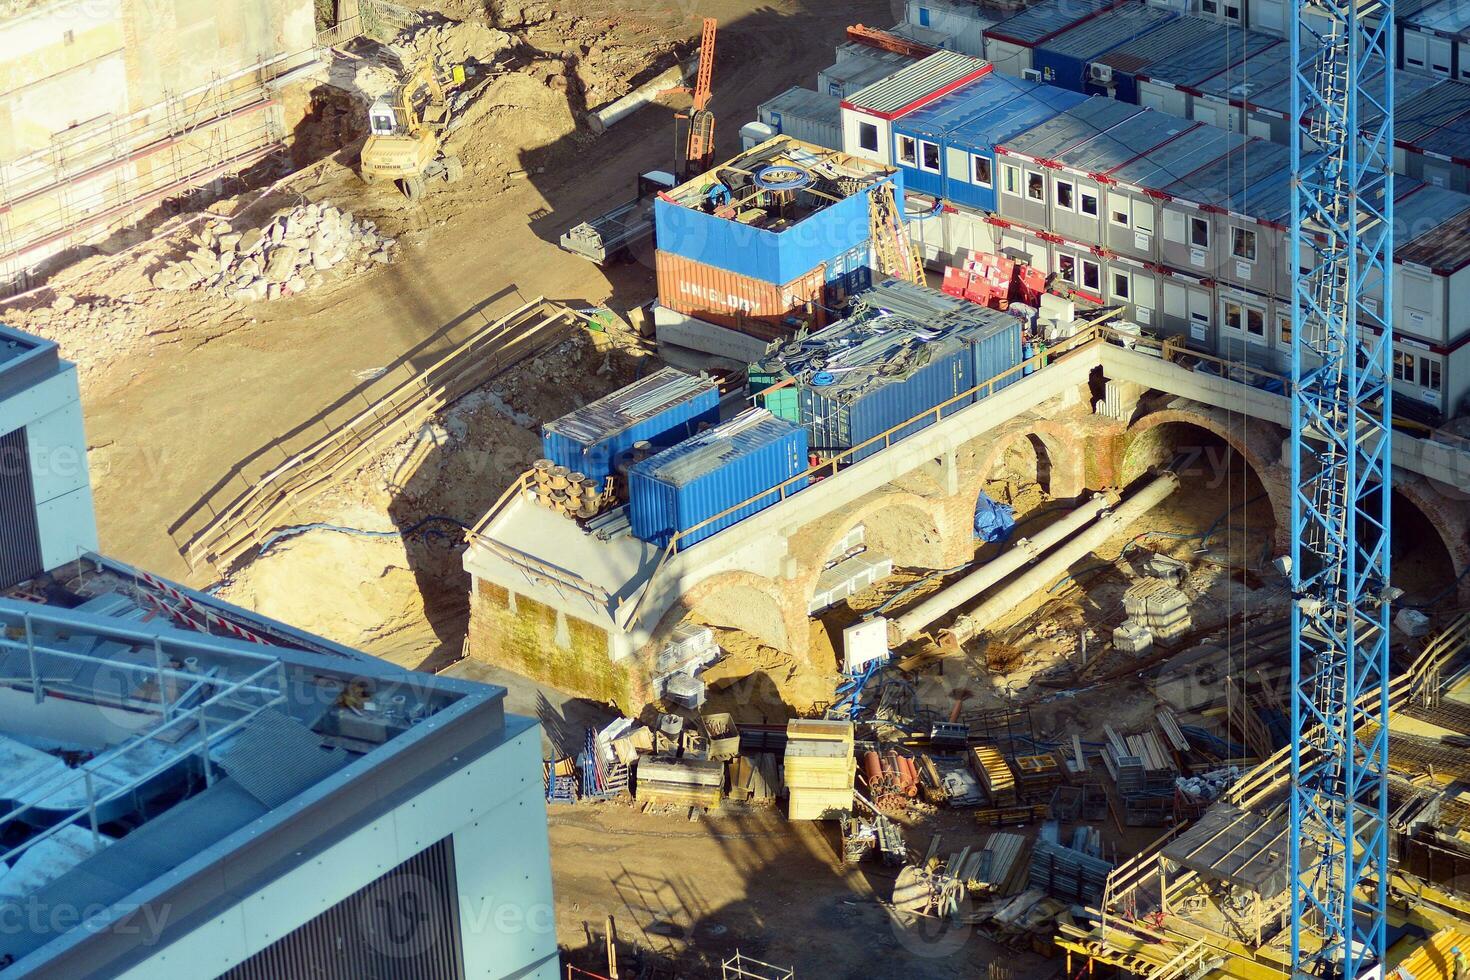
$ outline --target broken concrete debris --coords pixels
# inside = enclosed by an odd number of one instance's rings
[[[308,203],[277,213],[267,225],[236,231],[224,218],[213,221],[203,227],[185,258],[164,267],[152,277],[153,286],[170,291],[209,290],[238,301],[253,302],[302,293],[322,283],[324,273],[348,264],[356,272],[370,264],[385,264],[393,261],[397,240],[380,235],[374,223],[357,219],[352,213],[324,203]]]

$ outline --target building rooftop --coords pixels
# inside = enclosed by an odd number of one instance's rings
[[[895,172],[878,164],[834,150],[799,141],[786,136],[776,136],[660,196],[660,203],[668,203],[779,233],[834,204],[855,196]],[[763,203],[775,191],[782,197],[778,204]],[[711,191],[720,192],[721,204],[712,204]]]
[[[1433,269],[1443,274],[1455,271],[1470,263],[1470,196],[1397,175],[1395,179],[1395,219],[1398,230],[1396,235],[1395,260]]]
[[[1055,161],[1070,150],[1078,149],[1097,140],[1104,134],[1128,120],[1150,111],[1138,106],[1098,96],[1091,98],[1026,131],[1007,138],[1004,146],[1008,152],[1024,155],[1037,160]],[[1119,164],[1129,158],[1130,153],[1113,161]]]
[[[9,328],[0,322],[0,399],[25,388],[61,370],[62,365],[56,344],[23,332]]]
[[[1108,172],[1108,176],[1116,181],[1146,190],[1162,191],[1244,142],[1247,137],[1201,123],[1186,127],[1177,135],[1145,152],[1140,148],[1136,157]]]
[[[109,927],[152,905],[170,908],[170,925],[186,929],[229,906],[394,805],[395,794],[478,743],[501,740],[533,723],[503,715],[504,689],[410,672],[98,556],[86,556],[0,595],[0,821],[9,828],[0,850],[0,910],[8,903],[104,909],[85,929],[0,931],[0,956],[59,975],[81,975],[71,963],[123,963],[148,951],[137,935]]]
[[[1269,49],[1275,49],[1282,58],[1287,56],[1286,42],[1278,37],[1212,21],[1203,21],[1207,26],[1188,46],[1177,47],[1136,70],[1137,74],[1152,81],[1165,82],[1181,88],[1195,88],[1256,54]]]
[[[1107,11],[1123,5],[1124,0],[1044,0],[986,31],[987,38],[1028,46],[1039,44],[1056,37],[1066,31]]]
[[[1041,45],[1049,52],[1086,60],[1090,60],[1118,46],[1146,35],[1179,17],[1178,12],[1153,6],[1138,0],[1133,0],[1104,14],[1084,21],[1068,29]]]
[[[1396,93],[1396,107],[1394,121],[1396,142],[1464,162],[1470,157],[1470,84],[1448,80],[1443,80],[1433,86],[1414,93]]]
[[[1181,51],[1190,50],[1215,34],[1213,22],[1194,17],[1181,16],[1162,25],[1147,34],[1121,44],[1095,58],[1096,62],[1112,66],[1115,70],[1131,74],[1139,74],[1156,62],[1173,57]]]
[[[988,61],[949,51],[940,51],[850,95],[843,103],[845,108],[855,108],[880,117],[892,119],[919,108],[967,83],[989,74],[992,69]]]
[[[1065,150],[1054,157],[1057,162],[1085,173],[1109,175],[1141,156],[1151,156],[1156,149],[1162,149],[1196,124],[1178,117],[1150,110],[1146,110],[1127,116],[1093,138]]]
[[[1258,138],[1247,138],[1229,153],[1190,173],[1174,184],[1164,188],[1166,193],[1199,204],[1215,206],[1242,215],[1273,223],[1285,220],[1290,208],[1290,148]]]
[[[1053,86],[992,74],[904,118],[898,127],[903,131],[935,137],[941,137],[979,149],[988,149],[996,143],[1028,129],[1086,100],[1085,95]]]
[[[1470,31],[1470,6],[1462,0],[1438,0],[1411,14],[1399,14],[1400,21],[1406,26],[1433,32],[1444,36],[1464,39]]]

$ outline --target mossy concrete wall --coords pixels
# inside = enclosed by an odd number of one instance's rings
[[[474,579],[471,593],[468,656],[505,668],[563,692],[617,705],[624,712],[635,706],[628,663],[614,664],[611,659],[609,637],[604,629],[489,581]]]

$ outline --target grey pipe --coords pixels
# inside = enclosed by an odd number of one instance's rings
[[[941,644],[947,651],[957,652],[964,643],[1017,607],[1039,591],[1076,561],[1100,547],[1165,500],[1179,488],[1180,482],[1176,473],[1165,472],[1112,511],[1108,512],[995,594],[965,612],[947,629],[940,633]]]
[[[1005,553],[981,566],[888,623],[890,649],[899,647],[928,625],[1038,558],[1094,520],[1107,509],[1117,504],[1119,497],[1116,492],[1096,493],[1090,500],[1031,537],[1016,540]]]

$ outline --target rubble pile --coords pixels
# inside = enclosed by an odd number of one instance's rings
[[[223,218],[205,225],[185,259],[168,265],[153,276],[153,286],[170,291],[184,291],[199,288],[215,291],[229,298],[249,302],[301,293],[321,283],[324,273],[348,263],[358,269],[368,262],[387,263],[392,261],[395,239],[380,236],[371,221],[357,221],[351,212],[318,203],[310,203],[279,212],[265,227],[236,231]]]

